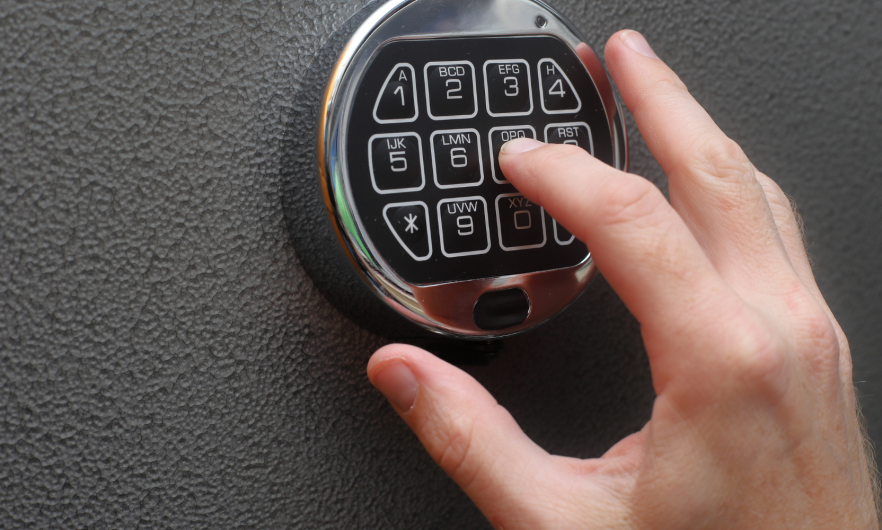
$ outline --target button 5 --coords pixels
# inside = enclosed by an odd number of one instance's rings
[[[560,123],[547,125],[545,129],[545,142],[550,143],[577,145],[593,155],[593,141],[590,128],[585,122],[574,122],[572,123]]]
[[[430,62],[425,65],[424,72],[428,115],[435,120],[445,120],[465,118],[471,118],[477,115],[477,97],[474,66],[468,61],[446,61],[444,62]]]
[[[541,100],[543,111],[547,114],[576,113],[581,109],[581,102],[570,80],[556,62],[552,59],[548,58],[539,61],[538,66],[542,96]]]
[[[496,200],[496,210],[499,242],[503,250],[509,251],[544,247],[546,241],[544,209],[518,193],[499,195]]]
[[[422,190],[425,185],[425,177],[421,141],[417,133],[407,132],[404,133],[378,134],[371,137],[369,141],[368,152],[370,174],[373,187],[377,193],[382,194],[416,191]]]
[[[414,202],[396,203],[386,205],[383,211],[384,218],[393,235],[411,257],[417,261],[424,261],[430,259],[432,252],[432,248],[430,226],[428,218],[429,214],[427,205],[419,200]]]
[[[418,112],[416,83],[414,67],[407,63],[399,63],[394,66],[387,77],[384,84],[379,93],[373,111],[373,118],[380,124],[413,122],[418,118]]]
[[[506,116],[522,116],[531,114],[533,109],[531,80],[529,64],[525,60],[516,59],[512,60],[492,60],[484,63],[486,105],[488,114],[495,117]]]
[[[442,254],[447,257],[453,257],[486,254],[490,249],[490,241],[489,224],[485,198],[478,196],[441,200],[438,204],[438,221],[440,234]]]
[[[511,140],[527,137],[536,139],[536,131],[532,126],[527,125],[523,126],[514,126],[496,127],[489,130],[489,147],[492,161],[491,168],[491,175],[494,181],[501,184],[508,183],[501,170],[498,159],[502,145]]]
[[[459,130],[437,131],[432,133],[430,141],[431,145],[434,179],[437,186],[443,189],[476,186],[482,183],[484,179],[480,138],[476,129],[461,129]]]

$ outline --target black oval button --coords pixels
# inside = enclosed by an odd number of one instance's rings
[[[475,305],[473,311],[474,320],[477,327],[483,330],[500,330],[512,327],[523,323],[529,315],[530,309],[530,302],[526,293],[522,289],[515,288],[488,292],[480,296]]]

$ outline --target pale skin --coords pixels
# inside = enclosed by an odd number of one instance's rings
[[[590,248],[597,266],[640,323],[657,395],[650,420],[641,431],[623,439],[600,458],[583,460],[551,455],[531,441],[504,408],[471,376],[420,349],[405,345],[390,345],[373,354],[366,372],[438,463],[498,529],[879,529],[871,454],[865,444],[853,386],[851,357],[847,340],[817,287],[796,216],[783,190],[753,166],[736,143],[726,136],[638,32],[626,30],[613,35],[605,47],[607,66],[646,143],[669,178],[670,203],[647,179],[613,169],[576,147],[520,139],[505,145],[499,159],[504,174],[523,194],[543,207]]]

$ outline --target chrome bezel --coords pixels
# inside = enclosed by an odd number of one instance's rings
[[[361,224],[349,184],[346,148],[348,124],[357,86],[376,52],[390,40],[448,37],[525,35],[553,35],[563,40],[579,55],[601,96],[614,144],[616,168],[627,170],[627,144],[620,105],[605,70],[596,54],[587,46],[576,48],[585,42],[569,23],[542,1],[526,0],[390,0],[377,8],[354,33],[341,53],[328,81],[320,112],[318,146],[318,166],[325,202],[337,237],[357,271],[377,296],[399,313],[420,326],[437,333],[471,339],[499,338],[524,331],[542,323],[566,308],[582,293],[597,271],[589,254],[580,264],[571,267],[527,274],[425,285],[410,284],[398,276],[379,254]],[[482,293],[507,288],[521,288],[530,296],[531,308],[528,318],[519,326],[495,332],[476,328],[473,317],[474,304]],[[541,27],[536,26],[540,15],[548,22]]]

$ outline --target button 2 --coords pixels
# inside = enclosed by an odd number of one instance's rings
[[[518,193],[500,194],[496,200],[496,211],[499,241],[502,249],[508,251],[519,250],[544,247],[546,240],[544,209]]]
[[[387,77],[374,105],[373,114],[374,120],[381,124],[414,122],[418,116],[418,111],[416,83],[414,67],[407,63],[399,63],[394,66]]]
[[[593,145],[593,141],[590,128],[585,122],[575,122],[571,123],[555,123],[547,125],[545,129],[545,143],[568,144],[578,146],[594,155]]]
[[[536,140],[536,134],[535,130],[532,126],[526,125],[524,126],[513,126],[495,127],[490,130],[488,135],[489,139],[489,147],[492,161],[491,168],[491,176],[496,183],[505,184],[509,182],[505,179],[500,167],[498,159],[502,145],[511,140],[528,137]]]
[[[416,191],[422,190],[425,185],[425,177],[421,141],[419,135],[413,132],[399,133],[378,134],[371,137],[369,141],[368,152],[370,176],[374,190],[380,194],[385,194]]]
[[[511,60],[492,60],[484,63],[486,105],[488,114],[494,117],[507,116],[522,116],[531,114],[533,109],[532,96],[532,88],[529,64],[525,60],[515,59]]]
[[[581,109],[581,101],[568,77],[553,59],[547,58],[539,61],[538,66],[542,95],[541,100],[543,111],[547,114],[575,113]]]
[[[428,115],[435,120],[445,120],[476,117],[477,113],[477,96],[474,67],[470,61],[447,61],[443,62],[430,62],[425,65],[424,71]]]
[[[430,226],[428,218],[429,214],[427,205],[420,201],[387,204],[382,212],[387,225],[398,242],[415,261],[426,261],[431,257],[432,249]]]
[[[447,257],[455,257],[485,254],[491,249],[486,200],[479,196],[470,197],[441,200],[438,204],[438,220],[442,254]]]
[[[462,129],[458,130],[437,131],[432,133],[430,141],[435,184],[441,189],[476,186],[482,183],[484,179],[482,157],[479,133],[474,129]]]

